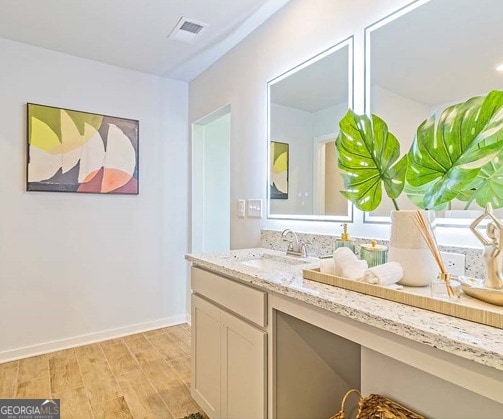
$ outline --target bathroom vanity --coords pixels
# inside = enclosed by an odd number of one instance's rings
[[[431,418],[503,418],[503,330],[314,282],[303,278],[302,270],[318,267],[318,259],[290,257],[279,251],[258,248],[200,255],[187,255],[186,259],[192,262],[191,275],[192,301],[192,396],[211,418],[305,418],[328,417],[336,412],[346,391],[351,388],[360,388],[363,394],[381,393]]]
[[[343,395],[351,388],[360,388],[363,394],[381,393],[430,418],[503,418],[503,329],[492,327],[304,279],[302,271],[318,266],[318,259],[285,256],[285,237],[276,234],[277,241],[261,238],[262,246],[284,250],[250,249],[217,254],[187,255],[191,267],[193,344],[192,395],[211,418],[328,418],[339,410]],[[408,151],[422,121],[451,104],[501,87],[501,75],[491,70],[501,54],[486,47],[491,39],[501,39],[501,2],[451,1],[413,1],[394,11],[392,4],[370,6],[362,13],[347,2],[347,22],[343,2],[327,2],[327,19],[330,38],[324,38],[317,53],[308,58],[306,47],[289,48],[291,22],[309,9],[308,2],[295,2],[296,13],[278,14],[277,21],[241,49],[235,61],[242,69],[249,51],[252,62],[277,34],[282,41],[278,60],[263,60],[264,71],[241,82],[260,87],[265,74],[277,76],[267,81],[267,150],[268,176],[267,217],[275,222],[231,218],[235,247],[254,240],[257,223],[266,228],[281,225],[284,220],[296,220],[298,228],[333,233],[335,226],[305,225],[304,221],[353,223],[354,233],[381,240],[388,235],[389,213],[395,206],[388,198],[372,212],[360,213],[336,191],[345,189],[334,154],[340,121],[349,108],[380,116],[400,143],[403,156]],[[449,202],[449,210],[436,211],[439,241],[464,243],[469,233],[449,227],[467,227],[479,214],[477,205],[464,209],[475,195],[470,187],[470,197]],[[232,121],[246,134],[232,139],[250,151],[263,121],[256,109],[263,99],[263,91],[251,99],[247,91],[242,98],[227,98],[240,107]],[[484,276],[484,266],[473,262],[481,249],[440,246],[440,250],[466,255],[466,276],[480,278]],[[305,232],[302,243],[309,243],[309,251],[321,256],[333,253],[334,238]],[[243,176],[235,184],[262,197],[262,192]],[[400,209],[416,209],[404,192],[397,200]],[[307,30],[309,44],[315,46],[319,27]],[[299,241],[295,236],[290,250],[303,254]],[[307,58],[286,69],[296,56]],[[332,37],[339,42],[325,50]],[[236,237],[242,232],[250,233],[246,239]],[[485,47],[467,49],[466,45],[480,45]],[[241,192],[230,199],[242,199]],[[356,251],[366,241],[359,240]],[[243,162],[235,160],[235,169]],[[435,166],[444,167],[442,160]]]

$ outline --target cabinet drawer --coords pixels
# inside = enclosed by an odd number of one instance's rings
[[[260,326],[265,327],[267,323],[267,318],[266,314],[267,308],[267,293],[232,280],[204,270],[196,267],[191,267],[191,286],[192,290],[244,317],[254,323]]]

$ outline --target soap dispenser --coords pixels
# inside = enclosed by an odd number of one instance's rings
[[[344,223],[343,225],[342,223],[343,229],[343,233],[342,233],[340,238],[336,239],[334,247],[336,249],[340,247],[348,247],[354,254],[355,250],[355,246],[354,242],[349,236],[348,231],[348,227],[346,223]]]

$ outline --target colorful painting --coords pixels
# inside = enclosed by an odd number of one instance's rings
[[[139,121],[133,120],[28,103],[28,129],[27,190],[108,194],[138,194],[138,183]]]
[[[289,144],[285,143],[271,141],[270,146],[270,199],[288,199],[288,178],[289,156]]]

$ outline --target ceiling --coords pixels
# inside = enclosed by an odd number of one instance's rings
[[[133,70],[181,80],[190,81],[228,51],[290,0],[42,0],[0,0],[0,37]],[[191,44],[167,38],[182,16],[208,24],[206,28]]]

